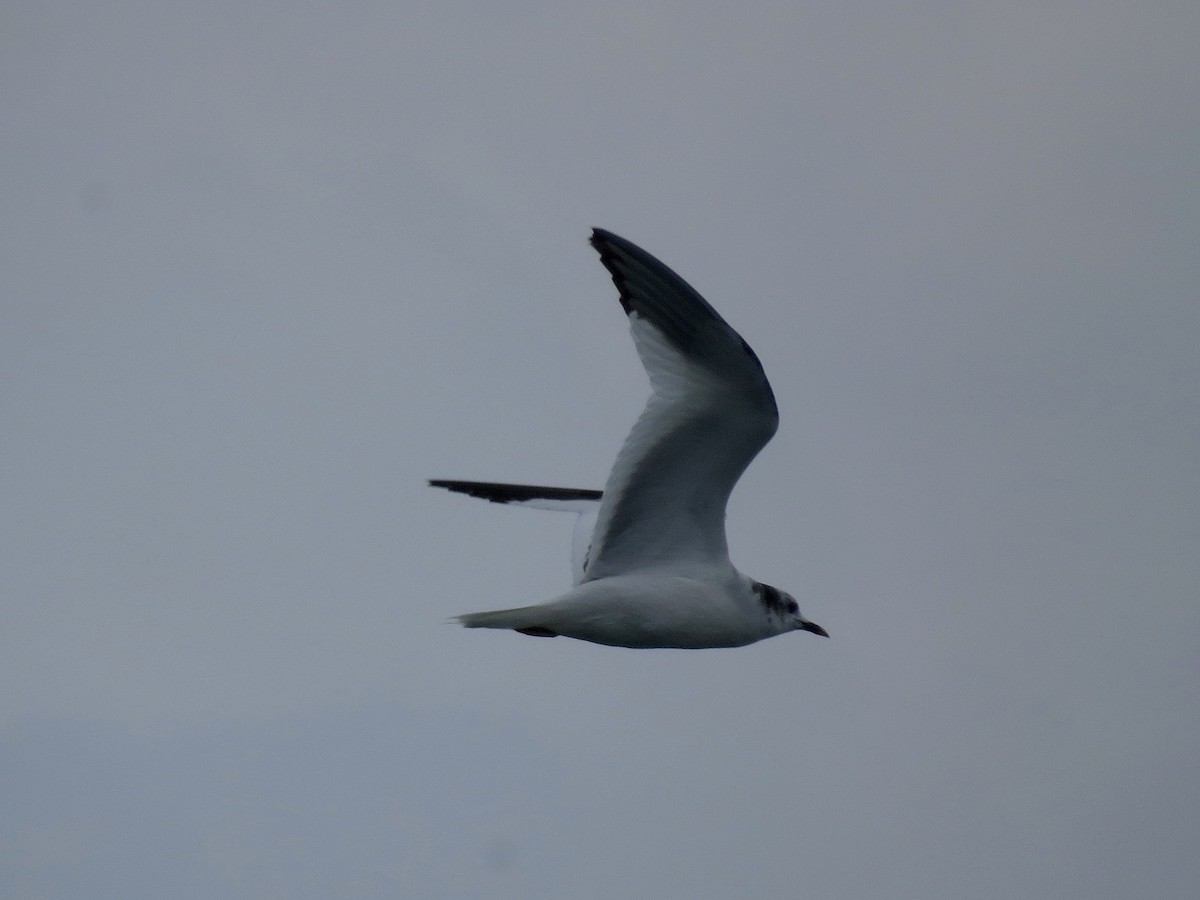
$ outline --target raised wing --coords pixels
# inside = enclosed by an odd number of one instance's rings
[[[601,495],[598,490],[439,479],[431,479],[429,485],[502,504],[574,513],[576,517],[572,541],[572,581],[576,586],[583,580],[585,562],[592,537]]]
[[[643,568],[728,562],[724,525],[726,502],[739,476],[776,431],[779,416],[773,393],[759,361],[749,346],[694,289],[665,265],[629,241],[597,228],[590,239],[613,279],[630,322],[634,343],[651,382],[652,396],[617,457],[603,492],[584,577],[588,581]]]

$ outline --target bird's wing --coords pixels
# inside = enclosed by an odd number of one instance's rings
[[[530,506],[535,508],[576,512],[582,512],[601,499],[602,492],[598,490],[470,481],[464,480],[430,479],[429,485],[498,503]]]
[[[665,265],[629,241],[597,228],[590,239],[613,279],[630,322],[634,343],[651,382],[652,396],[619,453],[604,488],[585,571],[584,582],[649,567],[728,562],[724,523],[726,502],[738,478],[777,429],[778,412],[773,393],[761,365],[751,348],[694,289]]]
[[[498,503],[548,510],[577,513],[572,542],[572,582],[577,585],[583,580],[584,565],[594,528],[601,495],[598,490],[439,479],[431,479],[429,485]]]

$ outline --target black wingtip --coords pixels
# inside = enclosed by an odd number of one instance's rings
[[[616,247],[621,243],[629,243],[613,233],[600,228],[593,228],[590,242],[599,254],[601,262],[609,273],[618,291],[619,299],[623,309],[627,315],[632,311],[631,296],[626,277],[620,268],[620,258]]]
[[[502,483],[479,482],[463,480],[431,479],[427,483],[432,486],[501,504],[534,500],[579,501],[577,500],[599,501],[603,495],[600,490]]]

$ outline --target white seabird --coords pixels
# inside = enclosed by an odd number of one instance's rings
[[[565,636],[607,645],[634,648],[707,648],[740,646],[797,629],[828,637],[827,631],[802,616],[792,595],[743,575],[730,562],[724,526],[726,502],[738,478],[778,428],[778,411],[772,390],[756,354],[705,299],[669,268],[631,242],[597,228],[590,239],[618,289],[637,351],[651,382],[652,396],[616,458],[603,491],[433,479],[429,484],[497,502],[579,513],[573,557],[574,585],[570,591],[541,604],[457,616],[464,627],[508,629],[539,637]]]

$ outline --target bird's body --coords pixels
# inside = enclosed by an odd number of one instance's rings
[[[619,290],[638,352],[650,378],[653,394],[615,461],[604,491],[476,482],[432,480],[431,484],[497,502],[577,512],[573,589],[542,604],[458,616],[465,627],[508,629],[535,636],[566,636],[600,644],[636,648],[703,648],[740,646],[797,629],[827,636],[824,630],[802,617],[792,596],[739,573],[729,560],[724,528],[725,504],[737,479],[777,429],[778,414],[773,393],[755,353],[703,298],[666,266],[625,239],[598,229],[591,240]]]
[[[639,648],[699,648],[740,646],[790,630],[782,616],[763,616],[749,581],[730,566],[723,571],[678,573],[649,571],[613,576],[583,583],[547,603],[516,609],[460,615],[460,622],[467,627],[508,628],[541,636],[566,636],[605,645]]]

